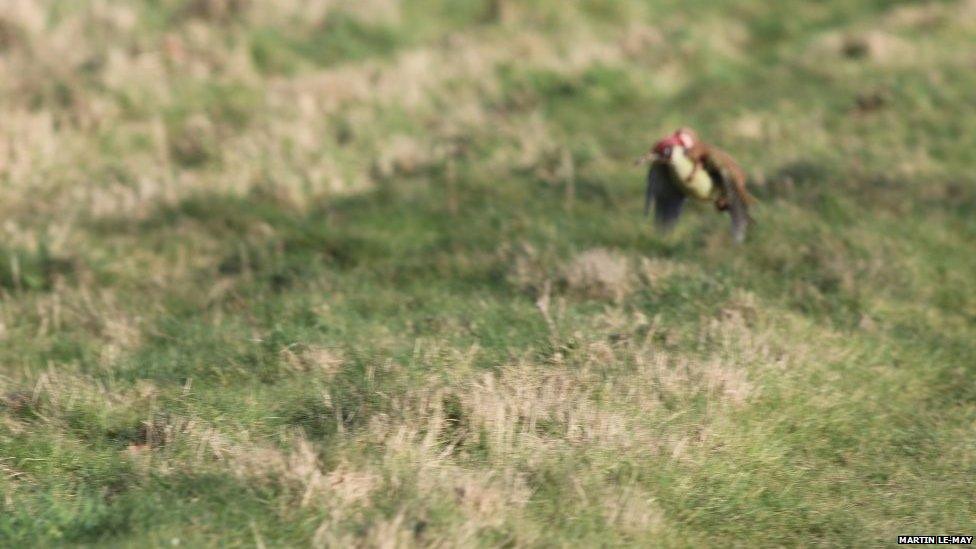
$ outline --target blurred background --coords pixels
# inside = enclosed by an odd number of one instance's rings
[[[3,0],[0,4],[0,544],[42,546],[55,544],[325,546],[820,544],[892,543],[896,535],[976,532],[971,503],[976,495],[976,342],[976,182],[976,5],[975,1],[369,0]],[[731,247],[726,218],[706,207],[690,208],[672,236],[661,237],[642,216],[644,173],[631,162],[678,126],[690,126],[741,162],[760,204],[746,245]]]

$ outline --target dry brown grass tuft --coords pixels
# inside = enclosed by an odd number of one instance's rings
[[[636,273],[641,281],[651,287],[657,287],[664,283],[667,279],[673,276],[687,276],[698,273],[698,269],[688,264],[666,259],[655,257],[640,257]]]
[[[156,469],[166,471],[204,468],[208,470],[226,472],[250,482],[274,485],[287,491],[300,506],[321,506],[338,515],[368,503],[370,496],[382,484],[382,475],[344,461],[328,470],[323,467],[319,457],[319,449],[301,433],[292,433],[287,436],[283,448],[253,441],[245,431],[233,438],[229,437],[216,428],[195,420],[175,418],[156,426],[155,431],[165,433],[166,447],[156,458]]]
[[[74,428],[96,430],[119,421],[128,422],[134,417],[147,413],[155,397],[152,392],[133,390],[100,381],[94,377],[78,373],[78,368],[72,364],[52,364],[31,382],[0,379],[0,394],[8,394],[8,411],[13,412],[15,407],[30,410],[32,417],[46,425],[62,425],[66,422],[75,421],[80,417],[98,420],[95,424],[80,423]],[[28,383],[32,383],[31,391],[22,388]]]
[[[214,125],[209,118],[200,113],[189,118],[179,126],[171,129],[167,135],[171,159],[180,166],[191,168],[201,166],[212,160],[216,160],[220,151]]]
[[[433,165],[439,162],[431,145],[418,138],[400,134],[392,136],[387,143],[381,145],[378,156],[375,162],[375,170],[378,175],[384,178],[389,178],[396,175],[416,175]]]
[[[732,120],[731,125],[731,131],[736,137],[741,138],[755,140],[760,140],[764,138],[765,134],[765,122],[761,116],[756,113],[745,113]]]
[[[25,43],[24,31],[14,22],[4,17],[0,17],[0,52],[5,52],[21,46]]]
[[[504,462],[517,457],[537,463],[569,446],[577,445],[623,449],[643,441],[632,429],[633,423],[623,415],[597,405],[592,399],[594,368],[588,367],[573,371],[562,368],[551,368],[524,361],[505,367],[501,374],[485,374],[458,396],[474,428],[484,432],[494,461]]]
[[[332,377],[339,372],[345,363],[345,359],[339,351],[325,347],[300,345],[286,348],[280,352],[287,364],[298,371],[318,373],[322,375],[327,379]]]
[[[251,0],[190,0],[186,5],[184,9],[185,14],[191,17],[197,17],[209,21],[225,22],[234,18],[243,17],[251,6]]]
[[[618,301],[625,297],[633,287],[634,275],[630,259],[618,252],[600,248],[584,251],[575,257],[562,271],[562,277],[569,290],[589,298]]]
[[[620,39],[619,45],[623,53],[630,58],[640,59],[664,43],[665,39],[662,32],[655,27],[637,22],[634,22],[627,26]]]
[[[524,242],[516,244],[507,243],[499,247],[498,255],[510,265],[506,277],[509,283],[520,290],[525,291],[537,292],[541,290],[549,275],[542,253],[530,243]]]
[[[653,497],[649,494],[633,488],[628,487],[620,490],[614,490],[603,495],[602,502],[605,520],[626,533],[635,536],[645,536],[654,534],[667,525],[663,510],[656,504]]]

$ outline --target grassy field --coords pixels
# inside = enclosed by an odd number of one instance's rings
[[[976,534],[976,2],[613,0],[2,0],[0,9],[0,546],[596,546],[859,546],[895,543],[896,535]],[[761,202],[746,245],[732,247],[726,220],[707,207],[691,208],[672,236],[657,236],[642,215],[643,172],[631,164],[656,138],[687,124],[740,159]]]

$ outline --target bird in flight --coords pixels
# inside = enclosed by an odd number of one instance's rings
[[[645,215],[649,214],[652,203],[655,211],[655,222],[658,229],[666,232],[672,229],[680,216],[685,201],[689,197],[705,202],[712,201],[719,212],[727,211],[731,216],[733,238],[738,244],[744,240],[747,226],[753,222],[748,210],[755,200],[745,188],[746,175],[739,166],[726,152],[699,140],[695,132],[688,128],[681,128],[658,142],[643,156],[636,161],[637,165],[650,162],[645,199]]]

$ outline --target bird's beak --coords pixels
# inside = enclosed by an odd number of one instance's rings
[[[651,162],[658,159],[659,155],[655,152],[651,151],[635,160],[634,165],[639,166],[643,164]]]

